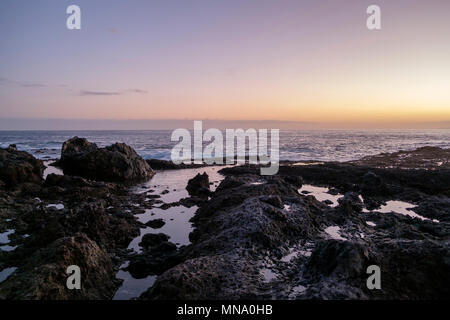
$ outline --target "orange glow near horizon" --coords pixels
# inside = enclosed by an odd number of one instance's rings
[[[0,56],[0,118],[101,119],[184,119],[269,120],[313,122],[323,127],[416,127],[423,123],[428,127],[450,127],[450,43],[448,39],[450,2],[408,0],[391,1],[378,0],[382,13],[382,30],[370,31],[365,27],[366,7],[372,2],[351,0],[344,4],[328,0],[312,1],[260,1],[258,7],[245,2],[237,4],[202,2],[202,6],[194,10],[186,3],[179,2],[180,9],[175,12],[170,4],[137,1],[133,6],[122,3],[113,3],[107,16],[95,3],[80,0],[80,6],[97,20],[85,22],[88,27],[77,32],[71,32],[55,26],[53,3],[29,10],[27,2],[20,2],[13,18],[4,17],[5,28],[0,31],[4,42]],[[30,12],[34,12],[35,28],[25,28]],[[114,32],[108,32],[111,22],[115,20]]]

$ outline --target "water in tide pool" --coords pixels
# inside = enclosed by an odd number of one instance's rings
[[[411,150],[424,146],[436,146],[446,148],[450,148],[450,129],[431,130],[369,130],[365,131],[353,130],[280,130],[280,160],[300,160],[345,161],[358,159],[364,156],[378,154],[384,152],[395,152],[401,150]],[[177,143],[170,141],[172,130],[152,130],[148,131],[0,131],[0,147],[4,148],[11,144],[16,144],[19,150],[25,150],[42,159],[59,158],[62,143],[68,139],[75,136],[84,137],[102,147],[117,142],[123,142],[129,144],[144,158],[170,159],[171,148]]]

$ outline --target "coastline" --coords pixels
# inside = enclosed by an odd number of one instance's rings
[[[150,180],[130,187],[119,183],[104,182],[69,176],[47,175],[45,180],[21,182],[12,187],[3,185],[1,196],[0,234],[5,234],[8,250],[0,250],[0,271],[5,274],[0,285],[0,298],[5,299],[111,299],[121,287],[125,272],[135,280],[143,295],[132,293],[130,297],[144,299],[431,299],[448,296],[449,266],[444,260],[449,256],[450,212],[450,189],[449,150],[433,148],[425,153],[434,156],[424,157],[422,150],[365,158],[355,162],[282,161],[279,174],[272,177],[258,176],[257,166],[187,168],[158,171]],[[68,263],[80,264],[89,275],[88,284],[79,292],[66,290],[64,267]],[[368,290],[361,281],[369,264],[380,264],[387,274],[387,285],[382,292]],[[190,194],[185,189],[191,178],[208,170],[208,195]],[[168,231],[166,227],[181,222],[187,227],[188,240],[183,243],[173,239],[180,230]],[[149,220],[162,220],[168,239],[156,240],[144,234],[159,234],[160,228],[148,227]],[[169,172],[178,184],[175,188],[165,176],[158,185],[154,183],[163,172]],[[57,278],[50,277],[52,270],[61,270]],[[65,260],[59,259],[58,252],[65,252]],[[406,265],[412,268],[406,273],[400,272]],[[220,173],[222,177],[212,175],[211,170]],[[138,279],[144,285],[152,286],[143,290]],[[187,211],[189,219],[180,219]],[[416,279],[409,278],[410,273],[418,275]],[[308,185],[325,190],[308,189]]]

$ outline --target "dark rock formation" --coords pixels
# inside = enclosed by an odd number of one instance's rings
[[[186,188],[188,192],[191,196],[202,196],[200,197],[208,196],[210,193],[210,187],[208,174],[205,172],[202,174],[198,174],[193,178],[188,181],[188,184]]]
[[[418,169],[436,170],[443,169],[450,169],[450,149],[443,149],[438,147],[426,146],[410,151],[402,151],[391,153],[382,153],[378,155],[364,157],[364,158],[351,162],[358,165],[375,168],[388,168],[411,169],[417,170]]]
[[[288,165],[280,167],[279,175],[271,177],[260,177],[256,166],[242,166],[222,169],[225,178],[208,201],[201,203],[192,221],[195,228],[190,237],[192,244],[176,251],[181,262],[160,274],[153,286],[142,295],[140,299],[442,299],[450,295],[449,249],[450,219],[449,193],[450,187],[450,170],[411,170],[370,168],[353,164],[324,163],[319,165],[294,166]],[[304,181],[309,184],[330,187],[333,194],[345,193],[335,208],[317,200],[312,195],[299,194],[298,187]],[[427,219],[421,219],[394,213],[379,213],[375,209],[390,200],[410,201],[418,206],[413,210]],[[381,268],[382,290],[369,290],[366,285],[367,269],[372,264]],[[360,194],[364,192],[363,203]]]
[[[165,225],[165,221],[162,219],[155,219],[147,222],[146,225],[154,229],[158,229],[163,227]]]
[[[132,182],[141,180],[152,177],[154,172],[144,159],[143,159],[129,146],[123,143],[119,143],[103,148],[99,148],[93,143],[88,142],[86,139],[75,137],[63,143],[59,165],[67,175],[75,175],[94,180],[118,182]]]
[[[115,276],[120,265],[126,260],[130,263],[125,269],[136,279],[158,274],[157,282],[139,298],[147,299],[444,299],[450,295],[450,258],[449,246],[450,224],[450,170],[439,168],[426,170],[372,167],[356,163],[324,163],[316,165],[294,166],[285,161],[276,176],[259,176],[259,167],[246,165],[227,168],[219,171],[227,176],[213,194],[209,190],[208,175],[198,175],[188,185],[195,195],[163,206],[167,208],[175,205],[200,206],[192,220],[194,231],[189,235],[190,245],[178,247],[165,234],[149,234],[142,237],[142,253],[131,252],[127,249],[131,240],[138,236],[145,225],[134,216],[157,204],[159,196],[146,193],[133,194],[126,185],[92,180],[88,177],[48,175],[44,183],[20,168],[30,162],[26,159],[15,162],[26,179],[16,179],[12,188],[2,176],[0,186],[0,233],[15,229],[8,239],[13,251],[0,251],[0,270],[14,266],[18,269],[6,280],[0,283],[0,299],[110,299],[120,284]],[[76,139],[63,148],[69,162],[79,157],[85,162],[88,173],[107,162],[114,177],[132,176],[126,168],[136,169],[131,150],[114,146],[101,149],[83,139]],[[314,199],[314,193],[306,195],[298,192],[303,183],[330,187],[330,194],[344,194],[336,207]],[[376,209],[391,200],[401,200],[416,204],[412,211],[424,217],[412,217],[393,212],[381,213]],[[83,279],[81,291],[65,289],[67,265],[80,265]],[[369,290],[366,285],[367,269],[372,264],[381,268],[382,290]],[[3,152],[6,159],[14,158],[17,151],[12,147]],[[165,221],[158,219],[147,222],[147,226],[160,227]],[[411,152],[411,157],[416,158],[425,151]],[[440,151],[432,149],[430,153],[442,155]],[[119,164],[126,157],[124,170]],[[437,160],[427,156],[428,164]]]
[[[365,196],[372,196],[383,195],[387,194],[387,188],[386,186],[383,182],[381,178],[374,173],[370,171],[363,176],[361,186],[361,194]]]
[[[348,213],[357,212],[361,212],[363,208],[363,204],[358,194],[354,192],[346,192],[343,198],[338,199],[339,206],[344,209],[344,211]]]
[[[157,233],[159,234],[145,234],[139,244],[142,247],[146,249],[160,245],[161,243],[166,242],[169,240],[169,236],[166,236],[168,235],[161,233]]]
[[[8,185],[0,193],[0,232],[14,230],[9,239],[10,250],[4,251],[0,247],[0,270],[10,267],[18,268],[8,279],[0,283],[0,299],[110,299],[120,283],[115,277],[116,271],[126,254],[126,249],[131,240],[139,234],[140,223],[136,221],[131,212],[138,210],[133,204],[137,203],[146,204],[145,195],[132,195],[126,186],[113,183],[97,182],[74,176],[48,175],[44,183],[42,179],[43,164],[26,153],[11,148],[1,151],[6,168]],[[69,265],[77,265],[81,268],[82,278],[82,290],[67,290],[66,285],[67,275],[66,270]]]
[[[206,166],[206,164],[186,164],[180,163],[182,164],[176,164],[171,161],[167,160],[155,159],[148,159],[147,162],[150,166],[152,168],[155,170],[174,170],[183,169],[194,168],[198,168]]]
[[[158,275],[180,263],[183,259],[182,256],[177,253],[177,247],[173,242],[164,241],[150,248],[147,248],[142,254],[131,256],[129,266],[125,270],[129,272],[135,278],[144,278],[150,275]]]
[[[61,300],[110,299],[113,295],[116,287],[112,261],[109,256],[93,241],[83,234],[77,234],[72,237],[67,237],[56,240],[47,247],[37,251],[28,259],[29,263],[15,273],[0,286],[0,299],[14,299],[41,300],[56,299]],[[69,290],[66,286],[67,276],[66,269],[72,265],[80,267],[82,282],[81,290]]]
[[[13,187],[25,182],[38,183],[42,182],[42,177],[45,167],[42,161],[35,158],[26,152],[17,150],[14,144],[5,149],[0,149],[0,180],[4,183],[6,187]]]

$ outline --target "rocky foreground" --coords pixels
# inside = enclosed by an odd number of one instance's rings
[[[305,163],[283,162],[277,176],[260,176],[257,166],[238,166],[221,169],[225,178],[213,193],[207,175],[194,176],[187,186],[190,197],[179,201],[186,206],[200,206],[193,219],[194,230],[190,235],[191,245],[178,247],[165,234],[156,232],[165,222],[156,220],[149,222],[155,229],[155,234],[143,236],[141,254],[130,253],[126,248],[142,226],[134,216],[161,203],[157,195],[131,193],[128,184],[152,177],[155,168],[176,170],[181,169],[163,161],[145,161],[126,145],[99,148],[83,139],[75,138],[65,143],[59,164],[64,170],[65,176],[52,175],[42,178],[44,167],[41,161],[12,147],[0,150],[0,234],[9,233],[9,244],[0,247],[0,269],[17,268],[7,279],[0,282],[0,299],[111,299],[121,282],[114,277],[123,261],[130,261],[126,268],[136,279],[158,274],[155,284],[141,295],[140,299],[447,299],[450,295],[450,151],[437,148],[430,148],[369,158],[349,163]],[[67,290],[66,285],[66,267],[74,264],[80,266],[83,276],[82,290]],[[305,184],[329,188],[328,195],[339,195],[339,202],[319,201],[306,191],[299,191]],[[368,290],[366,268],[376,264],[381,270],[381,290]],[[416,205],[410,216],[384,210],[392,199]],[[176,204],[164,203],[160,208],[168,208]]]

